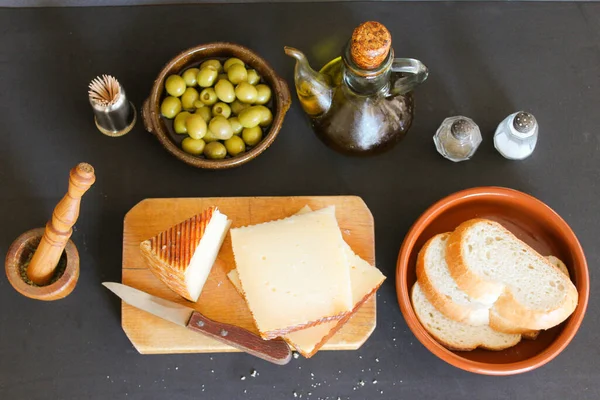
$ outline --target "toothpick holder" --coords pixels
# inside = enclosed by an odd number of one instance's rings
[[[51,301],[63,298],[72,292],[76,285],[79,275],[79,256],[76,246],[70,239],[72,228],[79,215],[79,209],[82,196],[95,181],[94,169],[90,164],[81,163],[70,171],[69,187],[68,192],[56,206],[51,219],[44,228],[33,229],[24,233],[15,240],[10,247],[5,260],[5,267],[8,280],[15,289],[24,296],[39,300]]]

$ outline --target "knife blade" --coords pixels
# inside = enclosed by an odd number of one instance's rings
[[[123,284],[112,282],[104,282],[103,285],[119,297],[126,303],[132,306],[173,323],[187,328],[195,332],[200,333],[245,352],[270,362],[280,365],[285,365],[290,361],[292,354],[290,348],[282,339],[264,340],[259,336],[242,328],[229,324],[221,323],[210,319],[193,309],[168,300],[157,297]]]

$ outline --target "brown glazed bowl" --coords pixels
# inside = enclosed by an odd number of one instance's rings
[[[582,249],[574,233],[563,219],[545,204],[533,197],[515,190],[495,187],[481,187],[466,190],[453,194],[437,202],[423,213],[410,229],[402,244],[397,262],[396,283],[398,302],[407,324],[419,341],[436,356],[454,366],[470,372],[491,375],[511,375],[530,371],[551,361],[570,343],[582,322],[588,301],[589,291],[589,278],[586,260]],[[478,349],[470,352],[450,351],[434,340],[421,325],[412,308],[410,297],[410,290],[416,280],[416,261],[418,252],[428,239],[437,234],[452,231],[462,222],[476,217],[490,219],[499,222],[542,255],[554,255],[566,264],[579,295],[577,308],[567,320],[558,326],[542,332],[536,340],[523,340],[514,347],[498,352]]]
[[[218,42],[200,45],[184,51],[169,61],[159,74],[154,83],[149,98],[145,100],[142,110],[142,116],[145,129],[155,135],[166,150],[179,159],[187,164],[198,168],[211,169],[222,169],[236,167],[253,159],[266,150],[273,142],[277,136],[283,123],[284,117],[290,106],[291,102],[290,91],[285,81],[279,77],[266,61],[255,53],[244,47],[236,44],[223,42]],[[178,74],[189,66],[198,64],[207,59],[237,57],[256,70],[272,90],[272,101],[273,123],[261,142],[250,150],[238,156],[219,160],[211,160],[189,154],[183,151],[178,143],[182,141],[183,135],[177,135],[166,124],[160,113],[160,103],[164,96],[164,81],[170,74]]]

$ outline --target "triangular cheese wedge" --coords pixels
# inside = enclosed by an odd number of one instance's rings
[[[151,271],[171,289],[183,297],[195,303],[198,299],[230,226],[231,221],[215,207],[210,207],[202,213],[188,219],[164,231],[140,244],[141,254],[146,261]]]

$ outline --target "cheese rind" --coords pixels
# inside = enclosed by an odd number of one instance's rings
[[[325,321],[342,319],[353,307],[347,256],[344,250],[344,244],[335,215],[335,207],[327,207],[320,210],[279,220],[252,226],[231,229],[232,246],[239,276],[246,299],[259,331],[263,338],[269,339]]]
[[[197,301],[214,263],[229,228],[231,221],[215,207],[211,207],[202,213],[192,217],[164,231],[140,244],[141,253],[151,271],[171,289],[189,301]]]

